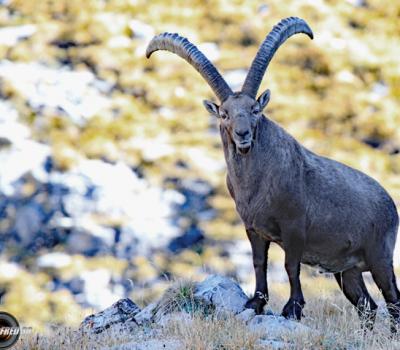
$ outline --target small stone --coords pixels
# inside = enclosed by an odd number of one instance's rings
[[[285,319],[283,316],[267,315],[257,315],[249,322],[248,326],[251,331],[258,333],[263,337],[270,339],[278,339],[284,335],[288,333],[292,334],[306,331],[310,328],[300,323],[292,320]]]
[[[237,318],[247,323],[253,318],[256,316],[255,311],[254,309],[245,309],[244,311],[240,312],[237,316]]]
[[[217,312],[225,312],[223,311],[231,312],[235,314],[242,312],[245,308],[244,306],[248,299],[246,295],[241,288],[238,283],[227,277],[215,275],[212,275],[202,282],[197,284],[194,296],[197,298],[201,299],[205,302],[215,306]]]

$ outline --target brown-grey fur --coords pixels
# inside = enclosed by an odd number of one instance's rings
[[[269,102],[270,94],[268,90],[255,99],[255,94],[261,79],[257,77],[256,86],[251,86],[252,80],[246,79],[247,89],[243,92],[229,93],[221,98],[221,106],[209,101],[203,101],[207,110],[220,119],[220,131],[227,168],[227,186],[242,220],[252,247],[256,282],[255,296],[245,305],[260,314],[268,299],[268,289],[266,277],[268,251],[271,241],[276,243],[285,251],[285,266],[290,284],[290,298],[281,312],[286,317],[300,319],[305,304],[300,283],[300,263],[311,265],[332,273],[346,296],[357,309],[364,326],[372,329],[377,306],[368,293],[362,277],[362,272],[371,271],[374,280],[384,296],[392,319],[392,332],[400,320],[400,295],[393,270],[393,253],[398,227],[398,214],[394,203],[390,196],[374,179],[359,171],[336,161],[317,155],[301,145],[281,127],[261,113]],[[275,40],[276,44],[264,67],[262,50],[257,56],[259,74],[263,74],[274,52],[291,35],[302,32],[312,37],[312,32],[302,19],[289,18],[280,22],[265,40]],[[269,51],[272,45],[266,45]]]

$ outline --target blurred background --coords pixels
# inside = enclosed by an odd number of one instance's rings
[[[161,51],[148,60],[144,56],[146,45],[155,34],[165,31],[177,32],[193,41],[217,66],[233,89],[239,89],[259,45],[270,30],[282,18],[295,15],[304,18],[315,32],[314,42],[301,34],[291,39],[277,52],[260,89],[270,88],[273,94],[266,113],[311,150],[336,159],[365,172],[381,182],[399,205],[400,197],[400,44],[400,3],[396,1],[360,0],[257,1],[63,0],[0,0],[0,309],[13,313],[21,322],[36,327],[49,323],[75,325],[88,313],[105,308],[121,297],[130,297],[140,305],[151,302],[176,278],[200,279],[213,272],[237,278],[247,293],[252,293],[254,284],[250,245],[225,185],[225,165],[216,122],[203,108],[202,99],[213,98],[210,88],[193,68],[177,56]],[[340,292],[332,279],[305,267],[302,276],[306,298]],[[285,298],[289,292],[280,249],[273,247],[270,253],[269,276],[272,291]],[[395,265],[399,266],[399,255],[395,256]]]

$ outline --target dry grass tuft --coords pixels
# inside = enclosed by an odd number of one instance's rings
[[[255,349],[257,341],[259,340],[259,335],[253,332],[249,332],[244,323],[232,315],[223,319],[212,317],[207,319],[198,315],[190,322],[180,322],[177,320],[172,320],[164,329],[165,335],[173,336],[181,340],[182,344],[182,349],[205,350],[212,350],[216,349],[220,350],[227,349],[232,350]]]
[[[208,305],[201,300],[195,297],[195,282],[184,280],[178,280],[164,293],[155,310],[155,321],[160,320],[165,315],[175,312],[185,312],[193,316],[196,315],[203,317],[212,314],[214,310],[212,306]]]

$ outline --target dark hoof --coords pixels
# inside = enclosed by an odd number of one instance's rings
[[[360,318],[361,328],[365,333],[373,331],[375,319],[375,315],[366,315]]]
[[[390,328],[392,333],[394,334],[399,332],[400,330],[400,301],[393,304],[388,304],[388,310],[390,315],[391,321],[391,326]]]
[[[256,314],[258,315],[263,313],[263,309],[264,307],[267,303],[267,297],[261,293],[258,293],[252,298],[247,301],[245,305],[246,308],[254,309]]]
[[[361,306],[362,307],[358,307],[358,312],[360,320],[362,330],[364,330],[364,334],[365,333],[373,330],[374,325],[376,316],[376,308],[372,309]]]
[[[304,306],[304,301],[298,301],[291,299],[290,299],[284,307],[281,315],[287,319],[301,320],[302,312],[302,310]]]

